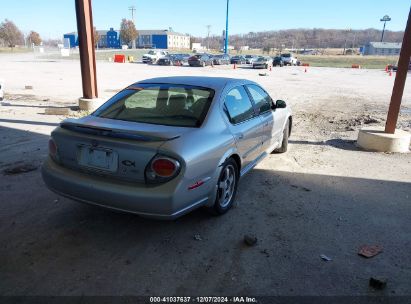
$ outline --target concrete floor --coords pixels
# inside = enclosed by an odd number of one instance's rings
[[[65,117],[43,115],[45,103],[32,96],[18,100],[6,101],[0,110],[0,295],[277,295],[411,295],[411,154],[368,153],[359,150],[353,143],[357,132],[338,131],[336,114],[345,119],[375,109],[372,99],[379,97],[379,91],[365,99],[338,98],[333,90],[323,91],[322,99],[310,99],[310,104],[294,104],[295,124],[288,154],[271,155],[241,181],[237,199],[238,205],[223,217],[211,217],[200,209],[174,222],[155,221],[85,205],[61,197],[46,189],[38,169],[29,173],[6,175],[2,171],[22,163],[40,166],[47,154],[48,133]],[[378,244],[384,246],[384,252],[371,259],[364,259],[356,254],[362,244]],[[381,291],[369,289],[368,280],[372,275],[388,278],[387,288]],[[244,246],[244,234],[254,234],[259,239],[255,247]],[[356,81],[351,81],[338,94],[356,95]],[[297,90],[288,92],[295,102],[301,93]],[[331,257],[332,262],[321,261],[321,253]],[[284,78],[284,82],[291,87],[291,80]],[[327,75],[332,75],[331,70],[326,68]],[[373,71],[374,78],[381,77]],[[318,68],[316,77],[322,73]]]
[[[410,204],[411,184],[409,182],[288,171],[290,161],[304,145],[293,143],[289,154],[278,156],[273,154],[242,180],[238,197],[238,206],[223,217],[211,217],[201,209],[174,222],[159,222],[79,204],[55,195],[45,188],[38,170],[28,173],[11,176],[1,175],[0,208],[0,295],[184,295],[201,294],[224,295],[360,295],[376,294],[368,288],[368,277],[381,276],[389,278],[389,286],[382,294],[411,294],[411,255]],[[46,155],[47,136],[8,128],[0,128],[0,136],[13,138],[16,142],[12,149],[1,149],[3,160],[12,161],[24,155],[24,161],[39,165]],[[372,159],[363,152],[330,148],[321,158],[326,162],[328,154],[339,153],[368,159],[370,165],[386,164],[379,169],[384,171],[397,162],[408,162],[401,177],[406,178],[410,168],[410,159],[400,155],[373,154]],[[356,256],[357,248],[364,244],[382,244],[385,252],[369,260]],[[258,241],[256,247],[246,247],[242,241],[246,233],[256,234]],[[342,168],[333,168],[337,172],[356,169],[346,167],[347,162],[342,162]],[[332,257],[333,261],[325,262],[320,259],[320,253]],[[201,236],[202,241],[194,240],[197,234]]]

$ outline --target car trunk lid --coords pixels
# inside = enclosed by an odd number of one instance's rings
[[[52,133],[52,137],[57,146],[59,163],[68,168],[88,173],[133,182],[145,182],[145,168],[150,161],[157,153],[159,148],[164,142],[176,139],[189,130],[188,128],[175,127],[138,123],[101,118],[93,116],[89,116],[79,119],[69,119],[62,122],[59,128]]]

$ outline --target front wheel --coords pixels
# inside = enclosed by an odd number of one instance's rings
[[[289,120],[288,120],[285,126],[283,131],[283,135],[282,144],[280,148],[274,150],[274,153],[283,153],[287,152],[288,147],[289,131]]]
[[[220,174],[218,182],[216,186],[216,199],[213,206],[209,208],[212,213],[216,215],[221,215],[227,212],[232,206],[235,200],[237,189],[239,176],[237,163],[230,157],[224,164]]]

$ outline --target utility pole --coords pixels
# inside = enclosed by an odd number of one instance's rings
[[[129,11],[131,11],[131,19],[135,25],[134,13],[136,10],[135,6],[131,6],[130,8],[129,6]]]
[[[130,6],[129,9],[130,12],[131,10],[131,18],[133,19],[131,19],[135,27],[135,23],[134,14],[136,10],[135,6]],[[136,43],[135,38],[132,42],[132,49],[135,49],[136,47]]]
[[[385,22],[384,23],[381,39],[381,42],[383,42],[386,25],[386,21],[387,22],[391,21],[391,18],[387,15],[386,15],[381,19],[380,20],[381,22]]]
[[[227,0],[226,18],[226,23],[225,40],[225,44],[224,53],[227,54],[228,54],[228,42],[229,44],[228,38],[229,40],[228,31],[229,14],[229,0]]]
[[[351,29],[347,29],[346,32],[345,40],[344,45],[343,55],[347,55],[344,53],[346,53],[346,49],[348,37],[348,35],[351,31]]]
[[[207,26],[207,50],[211,49],[210,48],[210,33],[211,25],[207,25],[206,28]]]

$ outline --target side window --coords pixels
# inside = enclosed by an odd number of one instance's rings
[[[261,88],[259,86],[253,85],[247,85],[247,88],[250,94],[256,105],[257,109],[259,109],[259,113],[263,113],[271,110],[271,99],[269,95]]]
[[[225,100],[225,104],[231,123],[236,124],[242,122],[251,118],[254,116],[254,110],[251,102],[244,88],[242,87],[237,87],[231,90],[226,96]]]

